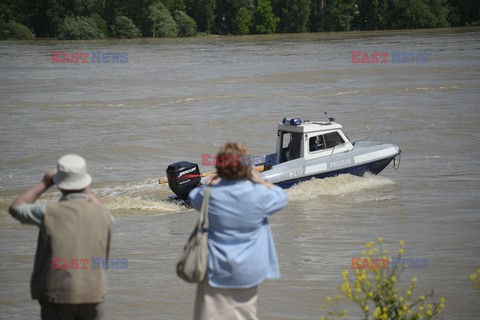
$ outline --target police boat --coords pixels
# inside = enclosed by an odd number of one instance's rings
[[[368,135],[351,141],[342,130],[343,126],[327,116],[327,121],[303,121],[299,118],[285,118],[277,125],[277,144],[275,153],[259,156],[252,156],[250,161],[266,180],[283,188],[288,188],[300,182],[314,178],[318,179],[345,174],[361,176],[368,172],[378,174],[393,161],[393,166],[395,170],[399,168],[401,151],[397,145],[388,143],[391,134],[390,130]],[[181,161],[169,165],[166,171],[167,177],[159,180],[160,185],[168,182],[170,188],[176,195],[169,198],[185,203],[191,190],[206,182],[209,175],[215,174],[215,172],[200,173],[198,164],[185,161]],[[380,136],[387,135],[387,142],[378,142]]]

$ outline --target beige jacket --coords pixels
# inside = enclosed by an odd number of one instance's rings
[[[47,202],[45,211],[44,224],[40,229],[33,273],[31,280],[31,295],[33,299],[54,303],[66,303],[70,304],[87,303],[97,303],[103,301],[106,293],[107,286],[105,269],[92,266],[92,258],[108,259],[112,226],[111,215],[106,207],[94,204],[81,197],[73,197],[67,200],[59,202]]]

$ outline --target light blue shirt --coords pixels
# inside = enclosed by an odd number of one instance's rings
[[[219,184],[211,186],[209,209],[209,237],[208,241],[209,255],[208,281],[211,286],[221,288],[250,288],[259,284],[266,278],[279,278],[280,274],[276,252],[270,227],[268,223],[267,217],[286,206],[288,199],[286,192],[278,186],[270,189],[262,185],[256,184],[246,180],[222,180]],[[205,186],[191,190],[189,197],[192,205],[195,209],[200,210]]]

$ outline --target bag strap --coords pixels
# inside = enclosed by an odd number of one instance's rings
[[[200,212],[200,216],[198,222],[198,227],[203,231],[208,230],[209,226],[208,207],[209,202],[210,198],[210,191],[211,191],[210,187],[206,187],[204,190],[204,195]]]

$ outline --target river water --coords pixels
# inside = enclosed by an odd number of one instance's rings
[[[170,193],[168,187],[157,183],[169,164],[181,160],[201,162],[201,153],[214,153],[226,141],[244,141],[254,154],[272,153],[275,147],[277,123],[285,116],[324,121],[324,110],[341,123],[351,138],[388,128],[392,130],[390,141],[403,149],[400,169],[396,171],[389,167],[378,176],[354,177],[348,176],[305,182],[289,190],[290,202],[286,208],[270,219],[277,246],[282,276],[280,280],[264,282],[260,288],[259,315],[261,319],[318,319],[323,315],[320,306],[326,296],[334,296],[342,282],[342,270],[350,268],[352,257],[359,256],[365,242],[383,236],[386,248],[396,251],[399,240],[405,240],[405,258],[428,259],[428,269],[405,270],[401,277],[407,282],[413,275],[419,280],[414,296],[434,288],[436,298],[446,297],[445,319],[475,319],[480,312],[479,294],[467,277],[480,265],[480,147],[480,30],[412,32],[285,35],[281,36],[217,37],[197,39],[63,42],[44,40],[32,42],[0,42],[0,289],[0,319],[34,319],[39,317],[39,305],[29,299],[29,279],[33,264],[37,233],[36,228],[19,224],[8,216],[7,207],[20,192],[40,179],[62,154],[74,152],[85,156],[94,179],[93,189],[114,213],[117,220],[112,242],[111,258],[128,259],[128,269],[109,271],[109,291],[105,306],[107,319],[190,319],[193,310],[194,286],[184,283],[175,276],[174,265],[197,216],[194,212],[163,201]],[[53,64],[50,57],[53,49],[68,53],[98,51],[128,53],[128,63]],[[429,54],[427,63],[352,64],[351,50],[371,53],[397,51]],[[42,202],[59,196],[53,189],[42,197]],[[359,317],[354,307],[346,303],[352,318]]]

